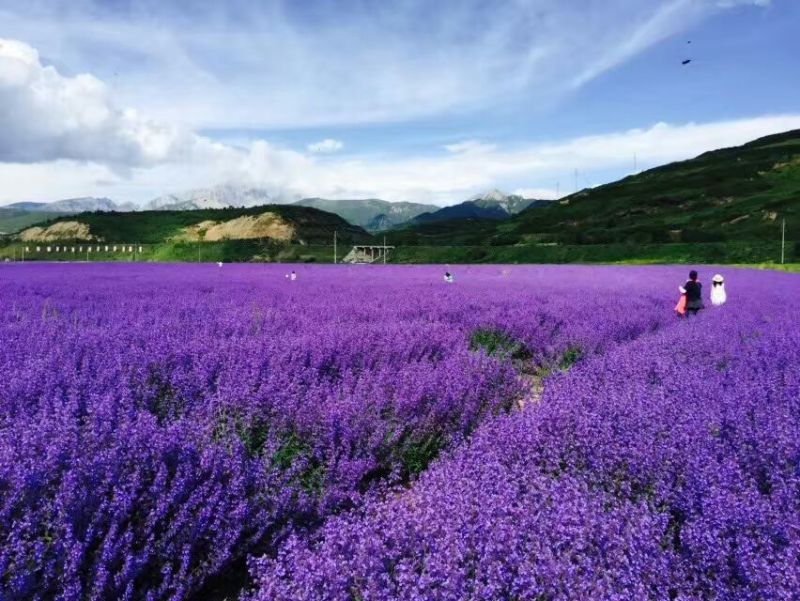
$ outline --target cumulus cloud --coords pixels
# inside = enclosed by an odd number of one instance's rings
[[[312,143],[307,146],[307,150],[312,153],[331,153],[336,152],[342,149],[344,145],[341,141],[329,138],[327,138],[318,142]]]
[[[543,198],[555,197],[554,181],[564,176],[564,191],[573,178],[573,170],[579,170],[581,187],[619,176],[630,170],[634,153],[641,165],[653,166],[671,161],[690,158],[708,150],[741,144],[762,136],[800,127],[800,114],[794,114],[708,123],[656,124],[646,128],[505,148],[489,144],[471,143],[434,155],[428,153],[418,156],[394,159],[357,158],[323,159],[257,142],[239,156],[228,156],[225,173],[229,179],[267,188],[280,193],[305,196],[316,195],[334,198],[379,197],[391,200],[422,200],[444,203],[456,202],[484,189],[516,182],[526,182],[526,193]]]
[[[257,141],[245,148],[211,146],[188,161],[165,162],[145,169],[136,169],[131,178],[124,178],[96,164],[77,165],[72,161],[28,165],[0,164],[0,179],[7,183],[0,192],[0,201],[9,202],[34,197],[42,199],[64,197],[68,189],[73,196],[92,194],[143,201],[166,192],[230,182],[263,188],[278,196],[323,196],[333,198],[381,197],[390,200],[415,200],[447,204],[461,201],[477,192],[494,187],[522,191],[526,197],[551,198],[556,196],[556,182],[561,179],[561,195],[571,190],[574,170],[579,170],[581,187],[615,179],[631,171],[633,154],[637,155],[640,165],[653,166],[671,161],[690,158],[708,150],[741,144],[759,137],[800,127],[800,113],[707,123],[657,124],[644,128],[506,148],[485,144],[473,147],[467,152],[443,151],[398,159],[326,157],[280,148],[263,141]],[[108,180],[116,181],[116,185],[109,189]]]
[[[43,65],[36,49],[19,41],[0,39],[0,161],[31,162],[60,159],[93,160],[126,166],[153,164],[184,154],[193,147],[195,136],[176,127],[146,119],[134,110],[114,107],[106,84],[88,73],[65,78],[55,67]]]

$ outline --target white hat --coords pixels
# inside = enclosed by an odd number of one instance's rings
[[[721,274],[717,274],[713,276],[712,281],[712,282],[719,283],[723,283],[724,281],[724,279],[722,275]]]

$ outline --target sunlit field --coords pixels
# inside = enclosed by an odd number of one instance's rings
[[[800,589],[800,325],[800,278],[794,274],[726,268],[727,305],[703,309],[695,319],[679,319],[672,310],[688,271],[685,267],[458,266],[452,283],[443,282],[444,266],[15,264],[0,266],[0,599],[247,599],[252,600],[571,599],[788,599]],[[706,289],[717,268],[698,268]]]

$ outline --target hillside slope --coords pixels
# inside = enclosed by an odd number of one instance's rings
[[[759,139],[744,145],[705,153],[695,158],[658,167],[596,188],[583,190],[555,202],[539,203],[504,221],[476,218],[419,224],[414,227],[394,230],[388,236],[393,244],[442,246],[563,245],[632,245],[716,243],[725,244],[780,242],[781,221],[786,219],[786,238],[793,253],[795,241],[800,240],[800,129]]]
[[[287,205],[266,205],[260,207],[179,211],[144,211],[132,213],[104,212],[84,213],[56,219],[40,224],[34,233],[43,239],[59,231],[88,231],[89,239],[107,242],[137,242],[147,244],[167,242],[189,242],[207,239],[211,241],[246,239],[261,239],[284,243],[303,244],[331,244],[335,230],[341,243],[366,242],[371,238],[362,228],[349,224],[339,216],[311,208]],[[21,231],[21,237],[33,240],[30,230]],[[71,228],[65,228],[63,224],[69,224]],[[85,225],[87,229],[78,228]]]
[[[800,239],[800,129],[759,139],[744,145],[705,153],[693,159],[673,163],[624,178],[619,181],[576,193],[549,206],[530,208],[497,229],[498,235],[521,242],[549,242],[581,244],[698,242],[721,242],[741,240],[775,240],[780,236],[780,220],[786,219],[788,239]]]

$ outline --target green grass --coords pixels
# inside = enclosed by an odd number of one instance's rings
[[[127,252],[94,252],[90,253],[52,252],[27,252],[25,259],[29,261],[81,261],[102,262],[130,262],[134,261],[151,262],[270,262],[293,263],[324,263],[333,261],[333,245],[308,245],[266,244],[252,240],[233,240],[229,241],[194,243],[173,243],[136,245],[136,254]],[[21,260],[23,247],[35,248],[36,244],[0,243],[0,260]],[[55,248],[55,243],[51,243],[51,248]],[[142,252],[137,251],[141,245]],[[40,244],[41,249],[47,247]]]
[[[480,329],[473,332],[470,337],[469,346],[472,351],[483,350],[488,356],[510,357],[516,359],[522,359],[530,356],[522,343],[514,339],[506,333],[501,331],[490,329]]]
[[[783,271],[790,273],[800,273],[800,263],[789,263],[785,264],[773,263],[756,263],[752,264],[736,264],[732,266],[738,267],[755,269]]]
[[[390,262],[397,263],[467,264],[472,263],[574,263],[603,264],[608,263],[631,264],[677,264],[690,263],[707,264],[768,263],[780,258],[780,247],[774,243],[741,241],[743,242],[709,243],[565,245],[548,246],[538,245],[494,246],[418,246],[398,247],[390,256]],[[791,261],[799,261],[796,245],[791,244],[792,253],[786,257]]]
[[[464,264],[487,263],[512,264],[540,263],[631,264],[729,264],[790,271],[797,271],[800,260],[796,245],[788,245],[793,251],[787,255],[788,265],[782,267],[776,263],[780,256],[780,249],[774,244],[755,242],[645,245],[625,244],[594,245],[524,246],[466,246],[454,247],[416,246],[400,247],[390,252],[389,262],[404,264]],[[93,252],[88,257],[90,261],[119,262],[141,261],[174,262],[226,262],[333,263],[333,245],[305,245],[265,244],[251,240],[198,243],[170,243],[141,246],[142,252],[131,253]],[[27,253],[26,260],[67,261],[87,261],[86,253],[34,253]],[[0,244],[0,260],[20,259],[22,244],[16,243]],[[339,259],[349,250],[349,246],[339,245]]]

